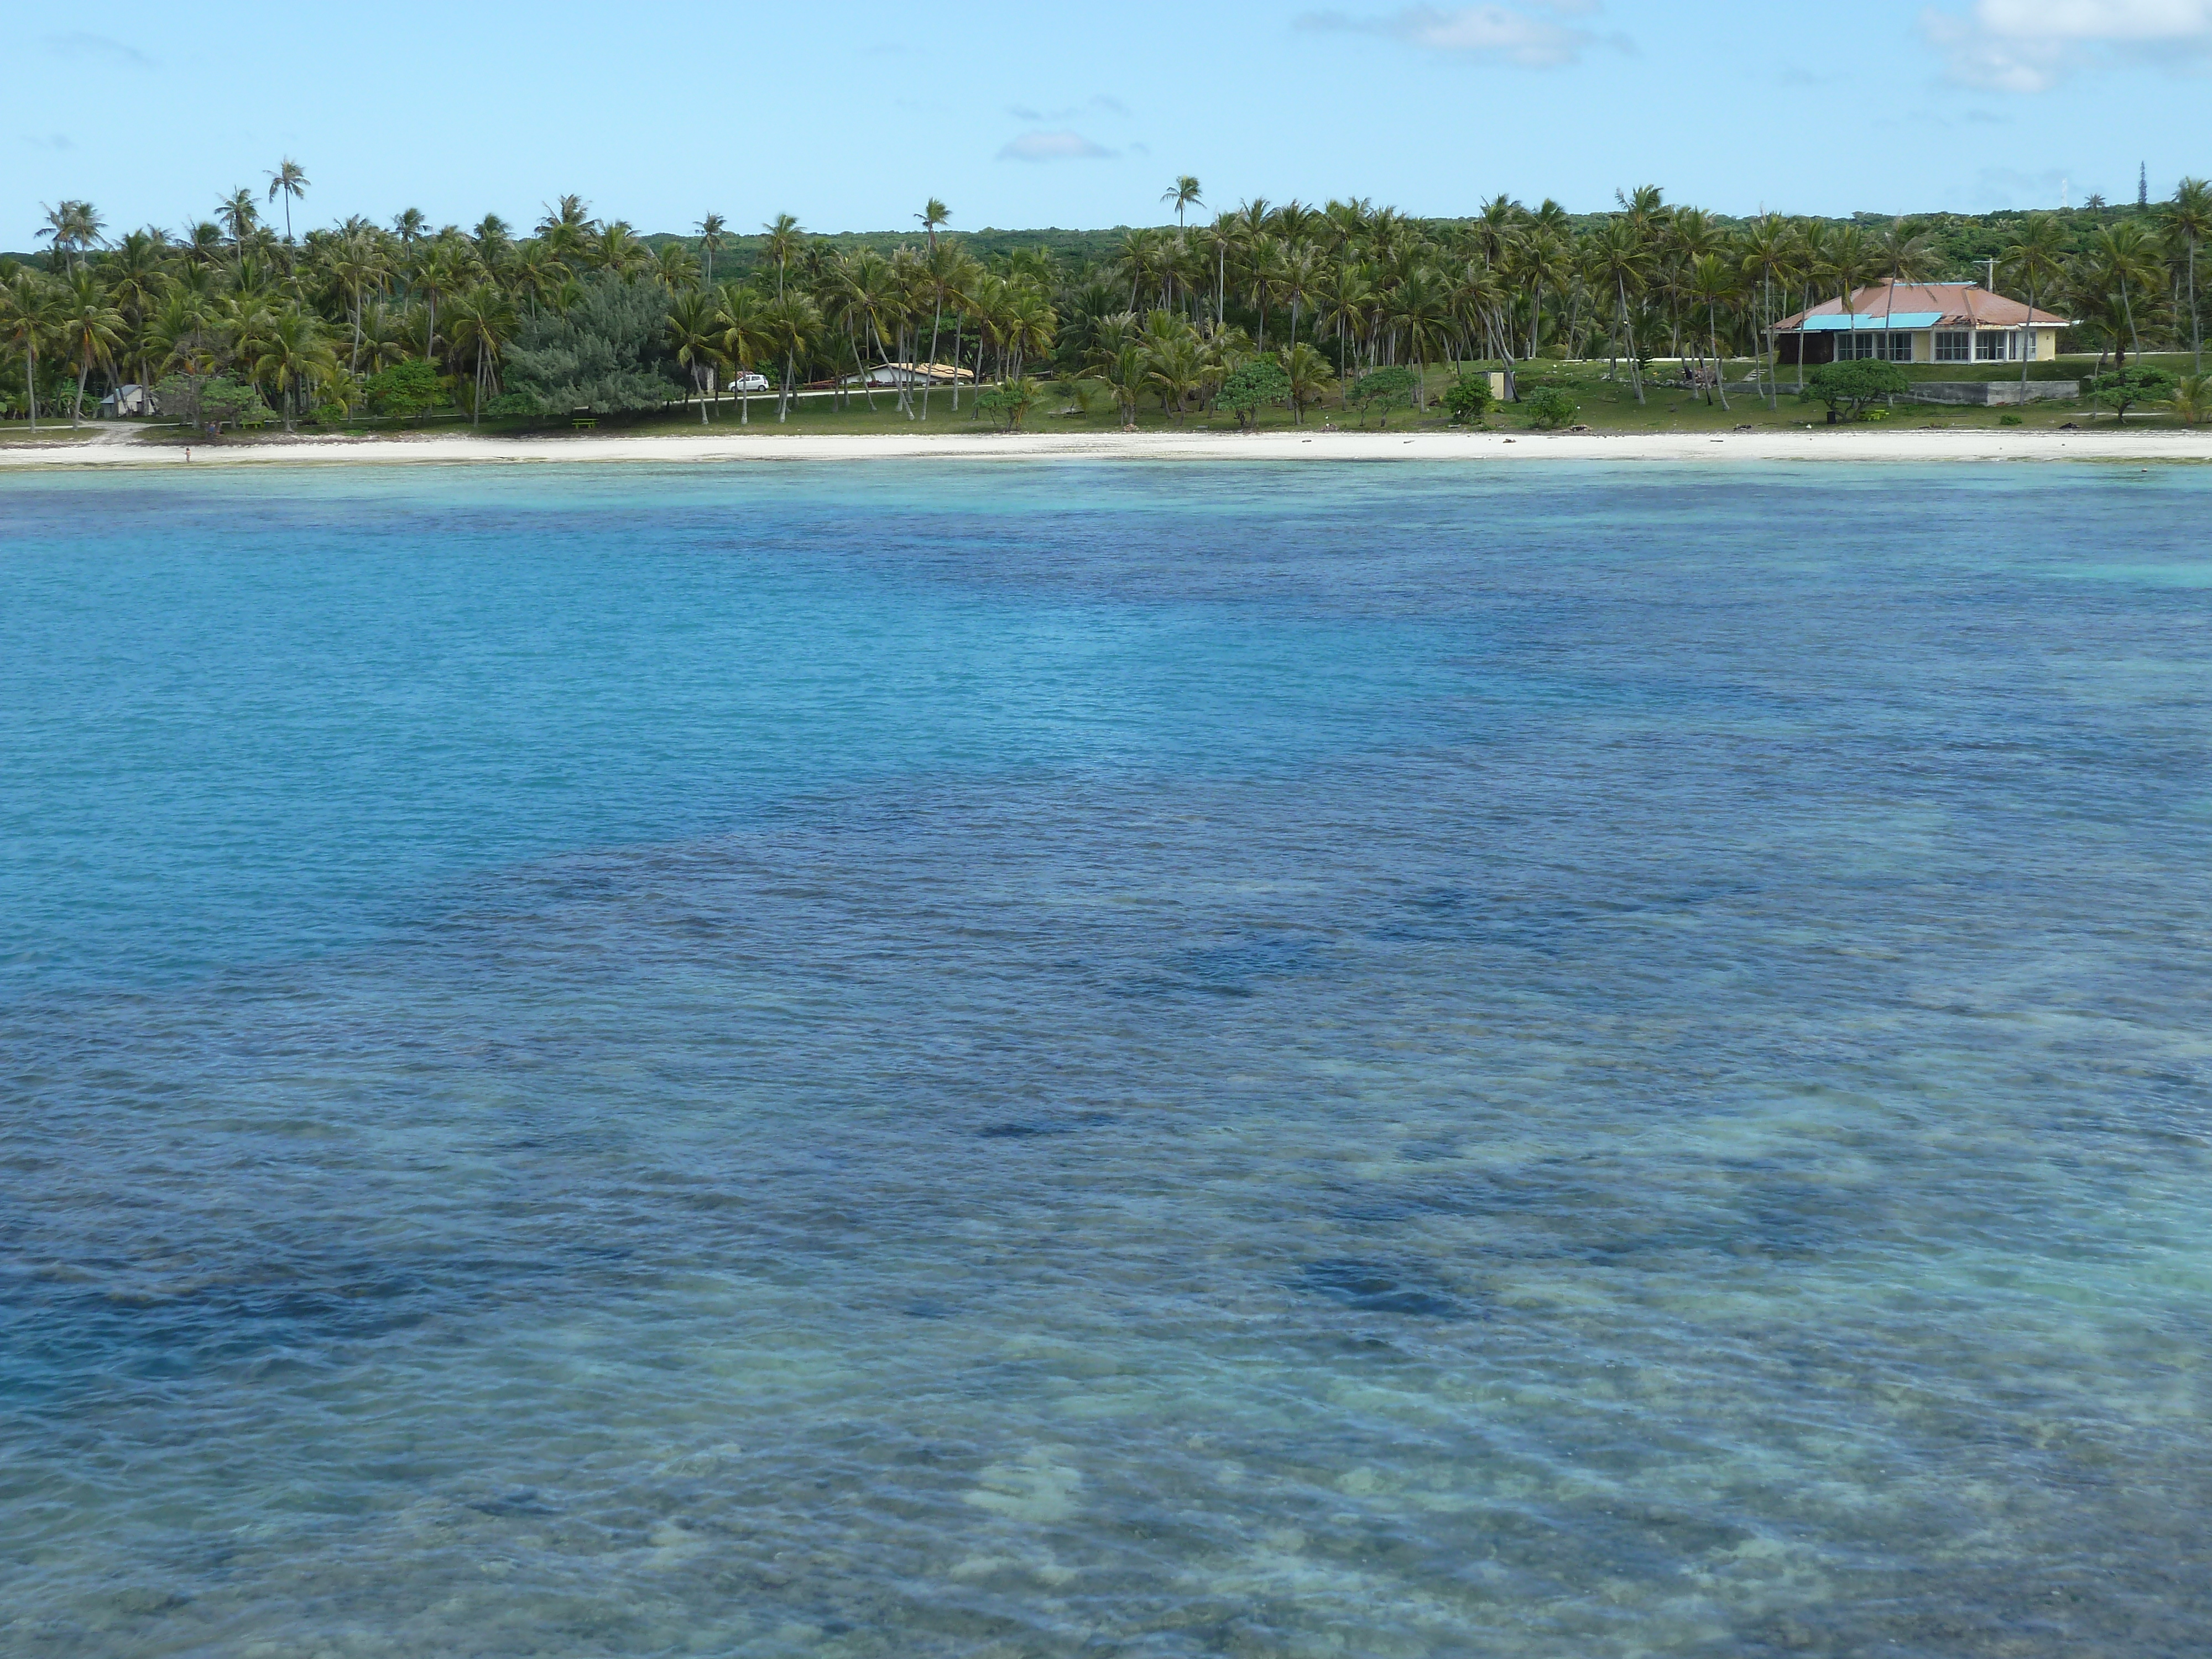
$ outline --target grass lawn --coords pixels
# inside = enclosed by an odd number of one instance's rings
[[[1723,431],[1826,425],[1826,408],[1796,397],[1794,366],[1781,368],[1778,407],[1770,409],[1758,392],[1738,382],[1753,371],[1750,360],[1733,360],[1728,366],[1727,409],[1705,394],[1665,386],[1681,368],[1669,361],[1650,366],[1642,406],[1626,381],[1608,380],[1604,361],[1540,361],[1518,366],[1523,390],[1540,381],[1560,386],[1580,406],[1573,422],[1595,431],[1635,434]],[[777,423],[774,396],[754,396],[750,427],[740,428],[737,402],[726,398],[714,408],[712,422],[702,429],[696,405],[635,416],[603,417],[595,432],[662,434],[746,430],[757,434],[971,434],[992,429],[975,412],[973,392],[963,389],[957,416],[947,389],[933,391],[927,424],[900,413],[895,393],[878,392],[874,410],[856,392],[845,410],[826,397],[795,400],[788,421]],[[1993,408],[1900,403],[1875,415],[1891,426],[1975,428],[2018,426],[2050,430],[2065,423],[2112,423],[2112,415],[2075,398]],[[1035,433],[1112,431],[1121,424],[1109,399],[1095,394],[1087,407],[1064,382],[1047,382],[1044,395],[1024,419],[1024,429]],[[567,422],[534,426],[522,420],[485,420],[479,427],[450,416],[399,426],[386,419],[325,428],[302,422],[301,435],[420,433],[566,436],[573,430]],[[1139,429],[1224,432],[1237,429],[1233,414],[1194,410],[1181,423],[1149,398],[1136,416]],[[1433,401],[1454,377],[1450,367],[1432,364],[1426,377],[1431,407],[1422,412],[1401,406],[1387,416],[1391,430],[1437,429],[1449,423]],[[2019,364],[1900,365],[1913,380],[1993,380],[2017,378]],[[2073,380],[2094,370],[2094,356],[2030,365],[2031,378]],[[1331,401],[1306,411],[1306,426],[1358,427],[1360,416]],[[1511,431],[1529,424],[1521,407],[1505,404],[1489,416],[1492,427]],[[2164,410],[2138,410],[2128,416],[2129,427],[2178,425]],[[1293,427],[1288,410],[1264,410],[1258,424],[1271,430]],[[2154,354],[2148,362],[2179,374],[2190,368],[2188,356]],[[149,423],[147,436],[156,441],[190,442],[181,429]]]
[[[0,444],[11,447],[43,446],[89,441],[99,435],[98,429],[88,427],[71,428],[64,419],[60,424],[51,424],[43,418],[35,434],[31,432],[27,422],[16,420],[0,422]]]

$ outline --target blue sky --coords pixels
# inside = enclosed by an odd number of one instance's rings
[[[209,216],[219,196],[295,155],[310,175],[307,223],[419,207],[435,222],[471,223],[489,210],[524,224],[565,191],[646,231],[685,229],[711,210],[745,229],[781,210],[822,230],[902,226],[933,192],[952,204],[955,228],[1160,222],[1159,193],[1176,173],[1197,173],[1210,204],[1358,194],[1419,214],[1462,214],[1498,191],[1590,210],[1642,181],[1723,211],[2000,209],[2133,196],[2139,160],[2160,195],[2182,173],[2212,173],[2212,0],[1863,0],[1846,7],[1735,0],[1509,0],[1466,7],[1357,0],[1055,6],[985,0],[967,3],[480,3],[390,0],[369,9],[237,1],[217,10],[128,1],[17,19],[0,139],[0,247],[32,247],[44,202],[88,198],[114,228]]]

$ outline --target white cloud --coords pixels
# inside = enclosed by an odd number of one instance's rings
[[[1039,162],[1069,160],[1111,159],[1116,153],[1072,131],[1030,131],[1011,141],[998,152],[998,159]]]
[[[2212,49],[2212,0],[1976,0],[1965,14],[1929,9],[1922,15],[1923,32],[1946,56],[1949,76],[1962,84],[2003,91],[2030,93],[2049,90],[2069,70],[2124,61],[2158,61],[2172,65]]]
[[[1555,68],[1575,63],[1596,38],[1587,31],[1563,25],[1524,8],[1485,4],[1448,9],[1425,5],[1410,6],[1388,15],[1355,17],[1338,11],[1308,13],[1297,21],[1302,28],[1379,34],[1424,50],[1447,55],[1531,68]],[[1543,10],[1563,15],[1585,15],[1595,9],[1595,0],[1525,0]]]

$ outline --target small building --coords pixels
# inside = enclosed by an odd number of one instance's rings
[[[142,386],[133,383],[117,386],[100,400],[98,412],[101,419],[148,416],[156,413],[150,392]]]
[[[975,377],[971,370],[943,363],[924,364],[904,362],[884,362],[859,374],[843,377],[839,385],[853,386],[896,387],[901,386],[971,384]]]
[[[1926,364],[2047,361],[2057,356],[2058,333],[2070,320],[1967,282],[1873,283],[1856,290],[1847,306],[1840,296],[1781,320],[1772,330],[1779,362],[1813,364],[1863,358]]]

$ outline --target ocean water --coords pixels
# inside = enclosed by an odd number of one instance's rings
[[[0,1652],[54,1658],[567,1656],[2178,1655],[2212,1645],[2212,472],[2186,469],[878,465],[0,478]]]

